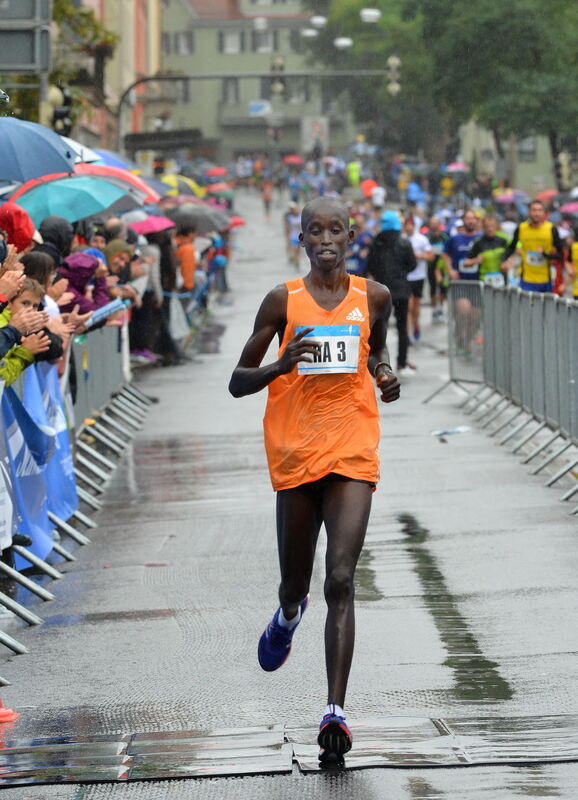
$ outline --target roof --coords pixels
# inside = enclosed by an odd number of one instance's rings
[[[243,16],[240,12],[238,0],[188,0],[189,4],[201,19],[226,19],[239,18]]]

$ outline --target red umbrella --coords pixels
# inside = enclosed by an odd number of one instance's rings
[[[232,216],[230,220],[230,225],[229,223],[228,229],[232,229],[236,227],[240,227],[246,225],[246,223],[245,219],[238,216]]]
[[[211,177],[221,177],[226,176],[228,172],[227,168],[219,166],[208,168],[205,172],[206,176]]]
[[[304,164],[304,159],[300,155],[296,154],[290,154],[283,157],[283,162],[288,165],[292,165],[299,166]]]
[[[162,216],[150,215],[145,220],[129,223],[129,227],[137,233],[145,235],[148,234],[155,233],[175,227],[175,223],[167,217]]]
[[[74,170],[78,174],[87,174],[105,177],[113,180],[113,182],[122,182],[127,183],[139,190],[146,193],[145,203],[156,203],[161,199],[161,195],[142,179],[127,170],[121,168],[105,165],[99,165],[91,163],[77,163]]]
[[[557,189],[546,189],[548,190],[543,190],[539,192],[535,195],[535,199],[543,202],[549,204],[553,198],[557,196],[559,193]]]
[[[468,165],[462,162],[454,162],[449,164],[447,168],[447,172],[469,172],[470,169]]]
[[[565,204],[560,207],[559,211],[564,214],[578,214],[578,201],[573,201],[575,202],[570,202]]]

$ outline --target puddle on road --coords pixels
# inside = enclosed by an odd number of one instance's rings
[[[355,596],[357,601],[378,601],[384,598],[383,593],[378,589],[376,578],[376,572],[370,564],[374,561],[374,557],[368,549],[364,548],[361,553],[357,566],[355,576]]]
[[[455,685],[453,691],[457,699],[461,701],[483,703],[508,700],[513,698],[513,689],[500,673],[498,664],[485,657],[475,636],[469,628],[468,620],[460,612],[456,598],[450,591],[436,558],[427,546],[429,532],[411,513],[402,513],[397,516],[404,533],[411,539],[407,551],[411,557],[414,570],[421,584],[425,604],[431,615],[448,654],[444,662],[454,673]]]

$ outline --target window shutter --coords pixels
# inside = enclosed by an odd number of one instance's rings
[[[224,33],[220,30],[217,35],[218,37],[218,52],[223,53],[224,51]]]
[[[278,52],[279,48],[279,31],[274,29],[273,34],[273,39],[272,48],[274,52]]]
[[[245,31],[241,30],[239,36],[239,41],[240,45],[239,49],[241,53],[245,51]]]

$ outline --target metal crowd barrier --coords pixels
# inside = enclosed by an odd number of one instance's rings
[[[423,402],[427,403],[451,384],[474,383],[481,384],[484,379],[484,317],[482,311],[482,297],[483,285],[480,281],[460,280],[450,282],[447,298],[449,379]]]
[[[90,544],[87,532],[98,526],[87,514],[101,507],[101,498],[116,467],[116,460],[143,426],[151,401],[130,383],[130,364],[128,348],[128,329],[126,321],[122,327],[109,326],[93,331],[73,343],[75,403],[66,402],[72,380],[71,368],[62,380],[62,393],[58,388],[59,380],[50,399],[39,390],[34,394],[35,409],[28,408],[23,377],[12,385],[17,397],[27,413],[26,430],[19,425],[16,437],[3,437],[2,447],[10,448],[11,465],[6,451],[6,464],[0,472],[0,529],[4,535],[0,574],[27,589],[43,601],[52,601],[55,595],[36,580],[11,566],[11,551],[42,574],[56,580],[65,576],[54,565],[54,556],[69,562],[77,559],[60,541],[60,536],[70,538],[79,545]],[[42,479],[42,494],[47,506],[45,512],[26,492],[37,491],[40,484],[23,484],[32,475],[43,475],[48,461],[38,461],[36,429],[42,425],[37,416],[56,408],[68,408],[69,433],[73,433],[72,464],[64,468],[76,491],[76,502],[69,498],[64,520],[50,510],[51,500],[61,496],[56,482]],[[30,625],[42,624],[42,617],[0,590],[0,604]],[[16,654],[29,652],[20,641],[0,630],[0,643]],[[43,558],[33,552],[35,539],[34,526],[40,537],[51,537],[47,546],[43,538]],[[13,539],[14,525],[19,537],[32,539],[32,551]],[[34,524],[27,528],[27,507],[34,507],[37,513]],[[48,434],[45,426],[44,435],[58,435],[57,427]],[[0,675],[0,686],[9,682]],[[46,451],[42,458],[55,458]],[[66,423],[59,432],[66,435]],[[71,411],[74,416],[74,427],[70,418]],[[20,460],[16,462],[16,446]],[[56,416],[61,422],[64,415]],[[54,530],[61,536],[51,535]],[[0,398],[3,387],[0,383]]]
[[[512,440],[517,440],[513,452],[518,453],[535,438],[536,446],[525,457],[522,463],[531,463],[539,454],[548,453],[531,474],[537,474],[569,451],[574,453],[548,480],[546,485],[551,486],[578,467],[578,302],[551,294],[527,292],[513,288],[496,288],[484,285],[482,289],[483,363],[483,385],[464,402],[464,408],[473,401],[469,408],[470,413],[482,408],[484,412],[476,419],[483,420],[486,428],[508,410],[514,411],[491,432],[492,437],[506,431],[499,441],[502,445]],[[578,481],[562,497],[565,501],[578,492]]]

